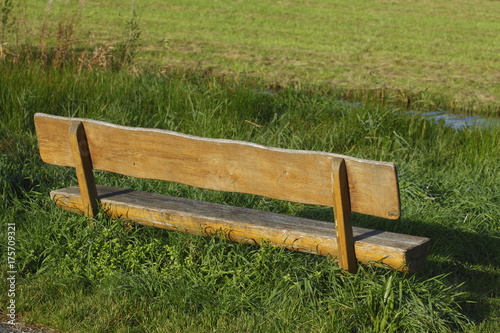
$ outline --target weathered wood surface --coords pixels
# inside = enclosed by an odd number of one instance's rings
[[[68,132],[68,138],[72,150],[76,173],[82,196],[82,203],[84,206],[84,213],[89,216],[95,216],[98,212],[98,201],[96,186],[93,174],[93,170],[91,158],[89,151],[84,128],[82,123],[78,121],[71,122]]]
[[[333,185],[332,192],[334,204],[334,216],[336,229],[338,253],[338,257],[341,267],[354,274],[357,270],[357,266],[351,219],[351,209],[348,188],[348,182],[345,163],[344,159],[337,159],[332,161],[332,171]]]
[[[251,209],[211,203],[144,192],[97,185],[97,189],[102,209],[112,216],[132,220],[144,225],[195,234],[210,235],[219,232],[229,240],[246,243],[257,244],[268,241],[292,250],[317,254],[337,256],[338,250],[335,225],[331,223]],[[357,260],[363,263],[378,261],[391,268],[407,272],[414,272],[422,266],[426,257],[430,243],[428,238],[413,236],[354,227],[353,232]],[[52,191],[51,196],[58,206],[69,211],[83,213],[83,208],[79,188],[75,186]]]
[[[395,165],[391,163],[370,161],[329,153],[278,149],[240,141],[202,138],[159,129],[147,129],[115,125],[93,120],[61,117],[37,113],[35,118],[39,147],[43,161],[52,164],[75,167],[71,147],[67,137],[68,130],[72,121],[77,120],[83,123],[94,169],[114,172],[135,177],[170,181],[208,189],[255,194],[281,200],[328,206],[333,206],[331,189],[333,183],[331,167],[333,159],[344,158],[347,172],[350,204],[352,211],[396,220],[400,215],[399,189]]]

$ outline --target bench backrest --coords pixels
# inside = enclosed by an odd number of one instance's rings
[[[203,138],[160,129],[149,129],[121,126],[93,120],[62,117],[37,113],[35,119],[40,153],[44,162],[57,165],[76,167],[68,134],[71,124],[78,120],[83,126],[93,169],[112,172],[134,177],[170,181],[206,189],[253,194],[281,200],[318,205],[333,206],[333,180],[332,165],[342,158],[345,162],[350,202],[350,209],[355,212],[396,220],[400,215],[399,190],[396,169],[393,163],[372,161],[329,153],[273,148],[241,141]]]

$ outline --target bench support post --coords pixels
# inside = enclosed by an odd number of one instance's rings
[[[351,273],[355,273],[357,270],[357,264],[354,245],[351,218],[351,210],[348,183],[347,172],[344,159],[338,158],[333,158],[332,161],[333,198],[333,205],[338,247],[338,257],[340,265],[342,268]]]
[[[98,213],[98,197],[93,173],[93,169],[87,140],[83,124],[81,121],[72,121],[68,131],[70,145],[75,163],[75,168],[84,209],[83,214],[93,217]]]

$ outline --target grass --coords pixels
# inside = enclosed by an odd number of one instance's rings
[[[499,193],[500,135],[498,126],[456,130],[405,111],[409,108],[446,108],[488,113],[498,112],[498,104],[483,95],[499,96],[494,83],[498,61],[493,55],[495,44],[493,2],[477,1],[446,3],[440,1],[412,4],[412,12],[401,2],[269,2],[229,3],[220,8],[208,2],[131,2],[129,7],[117,2],[96,3],[91,1],[19,3],[0,1],[0,78],[0,228],[16,225],[16,311],[25,321],[54,327],[63,332],[401,332],[499,332],[500,222]],[[335,152],[363,158],[395,162],[398,167],[403,217],[396,223],[355,214],[354,225],[429,237],[432,241],[431,253],[423,270],[414,276],[363,265],[356,275],[344,275],[332,259],[287,251],[270,246],[256,247],[133,225],[98,215],[90,225],[85,218],[57,209],[47,196],[50,190],[76,184],[74,170],[45,164],[39,159],[32,117],[37,112],[97,119],[124,125],[161,128],[202,136],[243,140],[277,147]],[[236,205],[331,221],[331,209],[271,200],[255,196],[207,191],[169,183],[136,179],[96,171],[98,183]],[[0,284],[0,312],[7,312],[9,284]],[[7,237],[0,237],[1,267],[8,267]],[[475,36],[462,32],[472,26],[479,31]],[[472,94],[463,97],[464,86]],[[404,71],[420,74],[407,77]]]
[[[72,30],[69,40],[76,50],[120,49],[125,39],[130,40],[131,26],[141,30],[141,53],[136,55],[141,62],[167,67],[196,68],[241,78],[264,78],[266,83],[273,86],[296,87],[314,86],[323,89],[342,89],[360,101],[365,96],[418,109],[442,109],[454,112],[498,114],[500,95],[498,80],[499,67],[498,50],[500,32],[497,23],[499,18],[497,2],[480,0],[451,2],[442,0],[417,2],[395,1],[264,1],[215,3],[204,1],[161,1],[149,0],[124,4],[116,1],[41,2],[27,1],[14,6],[5,25],[3,43],[6,50],[43,40],[62,41],[60,32]]]
[[[350,331],[369,332],[422,331],[437,332],[462,331],[493,332],[498,330],[499,226],[500,222],[498,168],[499,128],[454,130],[396,108],[345,103],[336,96],[307,90],[285,89],[274,94],[259,91],[257,86],[212,76],[202,71],[130,74],[127,70],[97,69],[79,70],[78,66],[48,67],[42,64],[16,65],[3,62],[0,66],[3,83],[0,87],[1,123],[0,223],[4,229],[10,223],[16,223],[17,310],[26,321],[45,324],[65,332],[257,332],[317,332]],[[33,114],[40,111],[61,115],[94,118],[125,125],[165,128],[191,134],[244,140],[279,147],[328,151],[372,159],[393,161],[398,165],[404,214],[401,220],[393,223],[356,214],[355,225],[431,237],[433,241],[430,257],[422,272],[412,276],[364,265],[356,275],[343,275],[332,259],[280,250],[269,246],[256,247],[230,243],[218,238],[204,238],[133,225],[99,216],[89,225],[85,218],[57,209],[46,195],[50,190],[76,183],[74,170],[43,164],[38,155],[33,126]],[[281,202],[253,196],[206,191],[163,182],[139,180],[106,173],[95,173],[99,183],[139,189],[328,220],[332,219],[329,209]],[[3,305],[8,301],[6,285],[2,283],[0,297]],[[2,266],[7,266],[6,257],[2,256]],[[6,241],[2,241],[1,247],[4,254]]]

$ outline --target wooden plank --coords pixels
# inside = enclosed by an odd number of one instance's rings
[[[350,273],[355,273],[357,270],[357,266],[351,220],[351,210],[349,198],[348,180],[346,171],[345,162],[343,159],[334,159],[332,163],[333,192],[334,212],[338,249],[338,255],[340,266]]]
[[[82,204],[84,208],[84,213],[89,216],[93,217],[97,215],[98,211],[97,193],[96,186],[93,174],[93,170],[91,158],[89,153],[87,141],[83,124],[79,121],[73,121],[70,126],[68,132],[69,140],[72,150],[78,182],[82,195]]]
[[[326,222],[238,207],[230,206],[119,188],[97,185],[99,197],[102,209],[112,216],[131,220],[143,225],[201,235],[210,235],[219,232],[229,240],[243,243],[258,244],[268,241],[291,250],[326,255],[337,256],[338,249],[335,229],[333,223]],[[426,238],[354,227],[353,232],[357,260],[366,264],[376,261],[394,269],[407,272],[413,272],[419,269],[424,262],[428,252],[430,240]],[[51,196],[58,206],[69,211],[81,213],[83,208],[79,188],[75,186],[52,191]]]
[[[171,181],[208,189],[255,194],[277,199],[312,204],[331,206],[331,159],[344,158],[348,175],[351,209],[356,212],[392,219],[397,219],[400,215],[400,207],[398,183],[396,169],[393,163],[369,161],[330,153],[291,150],[274,148],[234,140],[210,139],[192,136],[164,130],[136,128],[115,125],[93,120],[77,119],[84,124],[94,169],[114,172],[135,177]],[[46,163],[75,167],[70,146],[65,135],[73,118],[60,117],[37,113],[35,118],[40,154]]]

